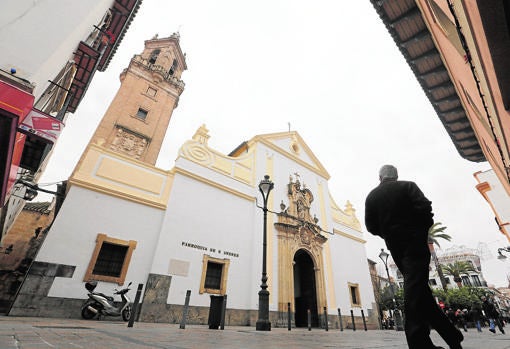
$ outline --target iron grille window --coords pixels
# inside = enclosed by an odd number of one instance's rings
[[[99,253],[93,270],[93,274],[100,275],[116,277],[120,276],[128,248],[127,246],[118,245],[106,242],[103,242]]]
[[[471,275],[471,277],[473,281],[474,286],[479,287],[483,286],[482,285],[481,281],[480,280],[478,275]]]
[[[468,276],[462,276],[462,284],[466,286],[471,286],[471,282]]]
[[[216,263],[212,262],[209,261],[207,264],[207,268],[205,281],[204,286],[207,289],[213,289],[220,290],[221,288],[221,283],[223,268],[223,264]]]
[[[437,283],[435,279],[430,279],[429,281],[429,285],[432,286],[438,285],[437,284]]]
[[[357,287],[353,286],[350,286],[350,290],[351,296],[352,304],[359,304],[358,297],[358,292]]]

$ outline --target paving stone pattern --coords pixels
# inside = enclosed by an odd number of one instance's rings
[[[255,331],[255,327],[227,327],[223,330],[211,330],[206,326],[188,326],[180,330],[179,325],[156,323],[135,323],[132,328],[128,328],[126,323],[117,321],[97,320],[87,321],[83,320],[15,317],[0,317],[0,349],[44,349],[48,348],[67,349],[85,348],[90,349],[108,348],[119,349],[127,348],[132,349],[152,348],[171,349],[202,349],[206,348],[219,349],[258,349],[345,348],[349,349],[362,348],[376,349],[381,348],[407,349],[404,332],[374,330],[364,331],[311,329],[293,329],[289,331],[285,328],[275,328],[268,332]],[[464,349],[510,349],[510,335],[493,334],[486,330],[481,333],[472,330],[465,333]],[[432,335],[436,345],[446,346],[434,331]]]

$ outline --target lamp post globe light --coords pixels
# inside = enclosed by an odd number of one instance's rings
[[[263,180],[259,184],[259,189],[263,198],[263,254],[261,288],[258,294],[259,296],[259,300],[258,319],[256,323],[256,330],[261,331],[271,331],[271,323],[269,320],[269,294],[267,282],[266,260],[267,256],[267,203],[269,195],[275,184],[269,179],[269,175],[265,175]]]
[[[394,287],[393,284],[390,279],[389,271],[387,262],[388,260],[389,255],[382,247],[379,257],[383,262],[386,270],[388,282],[389,282],[391,293],[392,299],[392,303],[393,313],[392,315],[392,311],[390,308],[390,317],[394,317],[397,332],[398,331],[402,331],[403,329],[401,318],[400,314],[396,306],[395,293]]]

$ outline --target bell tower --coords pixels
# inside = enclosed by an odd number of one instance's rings
[[[131,60],[128,67],[120,74],[121,85],[89,143],[97,145],[149,164],[155,165],[168,126],[174,109],[177,107],[179,98],[184,89],[184,83],[181,79],[182,72],[187,69],[184,55],[181,50],[179,43],[180,34],[174,33],[170,37],[161,39],[156,36],[149,40],[145,41],[145,48],[141,54],[135,54]]]

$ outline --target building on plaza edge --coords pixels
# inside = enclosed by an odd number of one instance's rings
[[[34,198],[41,189],[38,184],[52,155],[54,147],[64,129],[69,116],[77,111],[96,73],[105,71],[116,52],[141,5],[142,0],[52,1],[27,1],[7,0],[2,2],[2,14],[0,18],[0,111],[0,247],[4,246],[4,237],[11,229],[26,203]],[[58,198],[64,191],[65,182],[54,193]]]
[[[370,0],[389,33],[414,74],[461,157],[472,162],[487,162],[490,170],[473,174],[478,182],[476,186],[496,216],[497,229],[510,241],[508,213],[510,209],[510,76],[510,8],[508,1],[486,0],[471,1],[465,0],[390,0],[384,1]]]
[[[188,323],[207,324],[212,303],[227,296],[226,325],[256,325],[261,278],[263,241],[263,213],[258,183],[267,174],[274,183],[274,190],[269,194],[267,225],[267,265],[270,317],[273,326],[287,326],[287,310],[290,302],[293,326],[307,326],[307,309],[311,310],[312,326],[322,326],[326,311],[331,326],[338,326],[338,309],[343,313],[343,327],[352,326],[351,310],[359,327],[364,314],[369,327],[377,327],[377,316],[361,226],[350,202],[342,209],[334,201],[328,187],[329,174],[296,131],[253,136],[226,156],[208,146],[209,133],[204,124],[180,149],[174,167],[168,171],[154,166],[166,129],[184,86],[180,78],[186,68],[185,57],[180,50],[178,33],[168,38],[146,40],[143,54],[135,55],[121,75],[121,86],[70,178],[66,198],[8,315],[80,317],[80,305],[86,297],[85,281],[99,280],[98,291],[108,293],[114,288],[130,281],[143,285],[140,321],[180,322],[187,291],[191,290]]]
[[[475,269],[467,274],[462,274],[460,282],[461,286],[483,287],[487,288],[487,282],[482,272],[481,259],[479,250],[474,249],[463,246],[457,246],[455,245],[447,249],[437,251],[437,256],[439,264],[444,266],[445,265],[452,264],[458,261],[467,262]],[[442,287],[436,266],[433,260],[431,260],[430,265],[429,286],[433,289],[441,289]],[[402,275],[395,264],[392,262],[390,267],[392,275],[396,275],[396,281],[399,286],[403,287],[404,280]],[[447,289],[452,289],[459,288],[458,284],[451,275],[444,275],[444,277]]]

